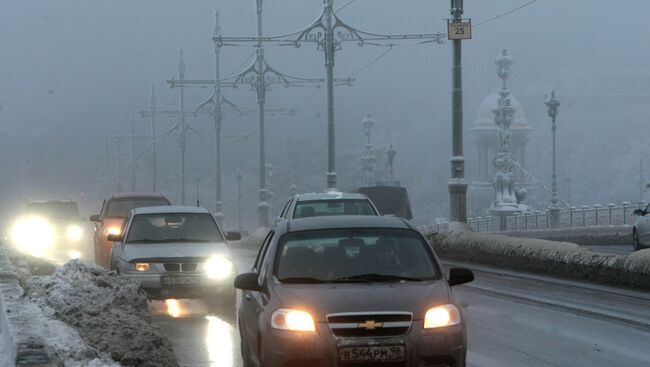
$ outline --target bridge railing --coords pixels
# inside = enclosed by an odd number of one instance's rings
[[[618,204],[611,203],[605,206],[597,204],[592,206],[571,207],[560,211],[560,219],[558,228],[575,228],[605,225],[632,225],[636,219],[633,213],[635,209],[645,209],[648,204],[642,201],[635,204],[625,202]],[[531,211],[505,217],[506,231],[518,231],[550,229],[550,212],[546,211]],[[501,232],[499,217],[487,215],[482,217],[469,218],[468,223],[475,232]],[[426,226],[422,229],[440,232],[445,232],[449,230],[449,223],[440,223]]]

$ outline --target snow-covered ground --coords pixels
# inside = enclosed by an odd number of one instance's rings
[[[116,367],[121,366],[178,366],[170,343],[162,331],[151,323],[146,296],[137,283],[100,267],[75,259],[56,269],[35,259],[12,253],[10,257],[15,271],[24,290],[24,296],[13,301],[12,336],[20,340],[33,340],[44,346],[44,350],[52,359],[70,367],[83,366],[97,367],[102,366]],[[3,357],[8,354],[4,345],[5,353],[0,353]],[[42,274],[36,276],[31,273]]]
[[[447,259],[489,265],[519,271],[540,273],[575,279],[639,288],[650,289],[650,256],[646,256],[644,250],[628,256],[593,252],[586,248],[573,243],[514,237],[494,234],[478,233],[467,230],[453,229],[448,233],[429,233],[428,236],[437,252],[443,259]]]
[[[49,276],[31,278],[26,285],[26,291],[28,298],[41,308],[49,319],[57,319],[76,330],[93,351],[100,351],[103,358],[113,360],[124,366],[177,366],[170,343],[160,330],[151,324],[146,296],[140,288],[138,283],[105,270],[95,265],[88,264],[78,260],[72,260]]]

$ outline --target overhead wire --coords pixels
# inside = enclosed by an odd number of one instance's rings
[[[424,41],[422,42],[417,42],[408,44],[398,45],[391,44],[386,46],[390,47],[383,53],[377,57],[361,68],[349,75],[349,77],[355,76],[373,65],[389,54],[393,50],[396,48],[415,46],[431,42],[433,41]],[[480,22],[473,25],[473,27],[478,27],[496,20],[520,10],[537,2],[541,0],[531,0],[505,12],[492,17]],[[337,12],[343,9],[356,0],[352,0],[336,11]]]
[[[516,7],[510,10],[498,15],[491,17],[472,26],[477,27],[478,27],[487,23],[491,22],[500,18],[506,16],[524,8],[535,3],[539,1],[540,0],[531,0],[526,3]]]

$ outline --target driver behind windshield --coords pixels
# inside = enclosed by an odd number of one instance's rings
[[[277,278],[281,281],[313,283],[326,282],[369,281],[378,279],[395,280],[427,280],[437,278],[440,272],[433,264],[431,252],[427,245],[416,232],[404,230],[360,230],[338,230],[303,231],[288,235],[281,241],[282,248],[275,266]]]
[[[204,214],[144,214],[136,215],[132,223],[126,243],[135,243],[172,242],[174,241],[191,242],[219,242],[224,240],[214,220],[210,214]]]

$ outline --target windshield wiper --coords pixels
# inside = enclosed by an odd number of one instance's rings
[[[409,277],[397,275],[387,274],[370,273],[366,274],[362,274],[353,276],[343,277],[335,279],[336,282],[360,281],[365,282],[370,282],[393,281],[422,281],[423,279],[419,278]]]
[[[162,242],[161,240],[149,239],[139,239],[137,240],[132,240],[127,242],[127,244],[140,243],[157,243]]]
[[[290,278],[285,278],[279,279],[282,283],[286,283],[303,284],[327,283],[329,281],[321,280],[316,278],[310,277],[288,277]]]
[[[126,242],[130,244],[135,243],[160,243],[181,242],[211,242],[211,240],[199,239],[186,239],[180,238],[182,239],[174,238],[167,238],[163,239],[139,239]]]

